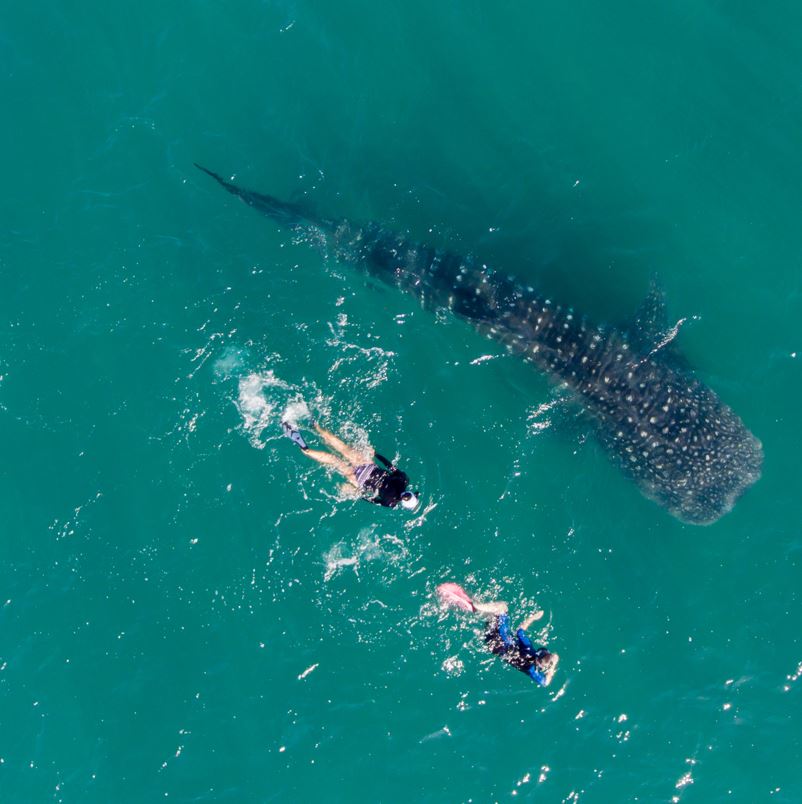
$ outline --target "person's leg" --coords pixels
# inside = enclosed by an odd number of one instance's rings
[[[334,455],[324,451],[308,449],[303,452],[308,456],[320,464],[333,469],[339,473],[354,486],[358,486],[353,474],[353,470],[350,464]]]
[[[316,423],[314,425],[317,432],[328,446],[338,451],[351,465],[355,467],[372,461],[372,455],[368,455],[351,447],[336,436]]]
[[[479,614],[496,615],[506,614],[508,611],[508,605],[502,601],[498,601],[483,603],[474,600],[473,603],[475,612]]]

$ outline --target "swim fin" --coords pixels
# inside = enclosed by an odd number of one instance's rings
[[[457,608],[467,612],[476,612],[477,609],[472,599],[462,587],[455,583],[445,583],[440,585],[436,588],[436,592],[441,604],[445,607]]]
[[[284,421],[281,424],[284,435],[289,438],[298,445],[301,450],[307,450],[309,447],[299,432],[295,429],[288,422]]]

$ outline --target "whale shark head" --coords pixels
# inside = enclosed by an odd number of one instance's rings
[[[739,497],[760,478],[763,456],[762,444],[745,426],[739,417],[708,387],[696,379],[666,367],[655,365],[648,368],[651,382],[636,384],[640,393],[628,393],[624,397],[632,402],[604,423],[600,430],[601,439],[625,472],[637,483],[644,495],[657,502],[682,521],[698,525],[712,524],[732,509]]]

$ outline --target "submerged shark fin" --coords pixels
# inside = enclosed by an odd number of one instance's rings
[[[628,327],[630,336],[636,345],[647,350],[654,348],[664,336],[669,328],[665,292],[657,278],[653,275],[650,281],[649,291],[637,309]]]
[[[651,275],[649,292],[639,306],[626,329],[629,340],[633,347],[642,354],[651,356],[677,369],[690,372],[690,365],[675,344],[675,339],[681,327],[688,319],[682,318],[673,324],[669,322],[665,291],[657,276]]]

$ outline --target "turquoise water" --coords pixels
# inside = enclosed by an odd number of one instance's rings
[[[799,132],[802,128],[802,6],[788,2],[555,4],[246,2],[236,3],[9,6],[0,29],[3,189],[0,195],[0,427],[3,461],[0,495],[0,799],[13,802],[204,801],[798,801],[802,799],[799,419],[802,307]],[[672,320],[688,318],[677,341],[691,363],[764,443],[764,476],[723,520],[706,529],[681,524],[648,500],[614,468],[567,401],[540,375],[464,325],[330,261],[225,194],[192,167],[193,160],[329,215],[382,222],[419,239],[477,256],[601,320],[621,322],[636,308],[655,272],[666,288]],[[397,456],[424,492],[423,519],[338,499],[335,484],[278,435],[279,417],[305,404],[340,433]],[[437,613],[431,592],[443,580],[457,580],[482,597],[503,597],[521,617],[535,601],[547,611],[541,635],[563,657],[553,685],[545,691],[487,656],[470,621]]]

